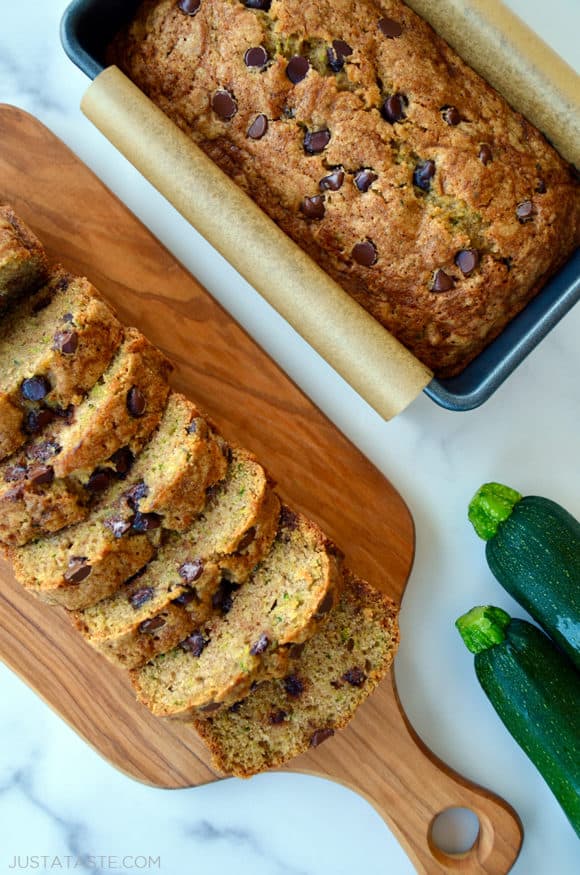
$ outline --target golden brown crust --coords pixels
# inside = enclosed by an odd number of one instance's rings
[[[273,0],[269,14],[249,9],[237,0],[203,0],[195,17],[182,14],[173,0],[145,0],[134,21],[113,45],[110,57],[292,237],[356,299],[441,377],[457,373],[490,342],[564,261],[579,241],[580,194],[568,167],[543,137],[455,54],[422,20],[398,0],[333,0],[306,5],[300,0]],[[330,131],[330,142],[317,155],[305,152],[305,132]],[[287,72],[290,57],[308,55],[310,67],[303,81],[291,82]],[[356,262],[354,248],[371,240],[378,259],[370,267]],[[264,47],[269,57],[264,68],[248,67],[244,59],[249,47]],[[246,134],[259,114],[267,118],[267,131],[257,139]],[[321,189],[321,181],[336,171],[345,174],[339,190]],[[232,97],[221,116],[214,110],[216,93],[227,91]],[[351,53],[337,57],[336,39],[346,42]],[[367,245],[359,256],[373,256]],[[378,23],[386,18],[392,22],[381,29]]]
[[[9,205],[0,205],[0,315],[10,302],[23,294],[35,291],[46,279],[48,272],[48,261],[43,247],[40,242],[24,222],[17,216]]]
[[[226,774],[246,777],[269,768],[278,767],[346,726],[359,706],[372,692],[390,668],[399,640],[396,605],[388,598],[349,572],[340,601],[319,633],[306,644],[300,658],[294,662],[289,678],[267,681],[234,707],[204,718],[197,716],[192,723],[211,751],[214,766]]]

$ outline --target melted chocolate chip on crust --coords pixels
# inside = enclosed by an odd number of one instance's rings
[[[400,37],[403,32],[403,28],[401,24],[395,20],[387,17],[384,17],[379,20],[378,24],[379,28],[385,37],[392,39]]]
[[[384,100],[381,111],[384,118],[391,124],[401,121],[405,116],[405,107],[407,103],[407,100],[405,96],[401,94],[393,94]]]
[[[468,249],[464,250],[460,250],[455,257],[455,263],[460,269],[465,276],[469,276],[478,265],[479,263],[479,254],[477,250],[473,249]]]
[[[434,176],[436,170],[434,161],[428,160],[416,166],[413,175],[413,184],[423,191],[428,192],[431,186],[431,180]]]
[[[271,4],[271,0],[242,0],[243,5],[247,8],[252,9],[263,11],[269,11]]]
[[[516,214],[518,219],[522,224],[530,221],[533,217],[535,210],[532,201],[528,200],[518,204],[516,210]]]
[[[454,288],[455,280],[442,270],[438,269],[435,273],[431,290],[433,292],[439,293],[448,291]]]
[[[352,256],[355,262],[364,267],[370,267],[376,263],[378,256],[376,248],[372,241],[368,240],[355,245],[352,251]]]
[[[178,0],[177,6],[182,13],[191,17],[195,16],[199,10],[201,5],[201,0]]]
[[[303,80],[307,75],[310,68],[310,64],[307,58],[297,55],[290,59],[286,68],[286,76],[293,84],[297,84]]]
[[[219,90],[213,95],[212,102],[212,109],[219,117],[225,120],[229,120],[235,116],[237,112],[237,104],[233,96],[227,90]]]
[[[478,156],[480,160],[485,167],[488,164],[493,161],[493,155],[490,147],[486,144],[481,144],[479,154]]]
[[[302,201],[300,207],[301,212],[305,215],[306,218],[319,220],[323,218],[325,214],[325,208],[323,196],[315,196],[313,197],[305,197]]]
[[[247,138],[258,140],[262,138],[266,133],[268,129],[268,121],[267,116],[263,114],[259,114],[254,120],[248,129],[247,134]]]
[[[441,108],[442,113],[444,121],[450,126],[454,126],[458,125],[461,121],[461,116],[459,112],[456,107],[450,105],[446,105]]]
[[[316,132],[307,131],[304,137],[304,149],[306,153],[312,155],[321,153],[329,144],[331,137],[330,131],[326,129],[315,131]]]
[[[362,169],[355,174],[354,181],[357,189],[363,193],[368,191],[372,183],[378,179],[378,175],[367,169]]]
[[[320,180],[319,187],[322,191],[328,190],[337,191],[343,186],[345,175],[343,170],[337,170]]]
[[[262,68],[268,63],[268,54],[264,47],[260,46],[247,49],[244,56],[244,62],[247,67],[252,68]]]

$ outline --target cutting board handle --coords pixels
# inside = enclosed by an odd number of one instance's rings
[[[518,856],[523,838],[523,829],[518,815],[504,800],[485,789],[466,780],[449,768],[428,749],[409,723],[399,699],[393,678],[392,684],[386,682],[365,705],[350,727],[330,742],[317,748],[309,769],[311,754],[306,755],[299,764],[302,771],[330,778],[351,788],[368,800],[383,818],[410,857],[419,875],[450,875],[455,872],[473,875],[507,875]],[[451,855],[438,848],[432,837],[433,822],[442,812],[457,807],[470,809],[479,819],[479,833],[473,847],[464,853]],[[362,750],[363,740],[360,729],[364,729],[364,756],[352,756],[357,749]]]

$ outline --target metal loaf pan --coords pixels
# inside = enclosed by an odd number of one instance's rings
[[[511,322],[497,339],[484,350],[459,376],[449,379],[433,379],[423,390],[434,402],[450,410],[463,411],[473,409],[484,403],[580,298],[580,249],[549,282],[526,308]],[[61,30],[62,44],[69,58],[91,79],[95,79],[105,68],[105,48],[115,33],[132,15],[138,4],[138,0],[73,0],[63,15]]]

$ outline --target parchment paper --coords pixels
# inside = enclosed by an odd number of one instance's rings
[[[320,268],[159,109],[117,67],[110,67],[97,77],[82,99],[82,110],[107,137],[192,224],[381,416],[389,420],[410,403],[432,378],[432,373],[409,352]]]

